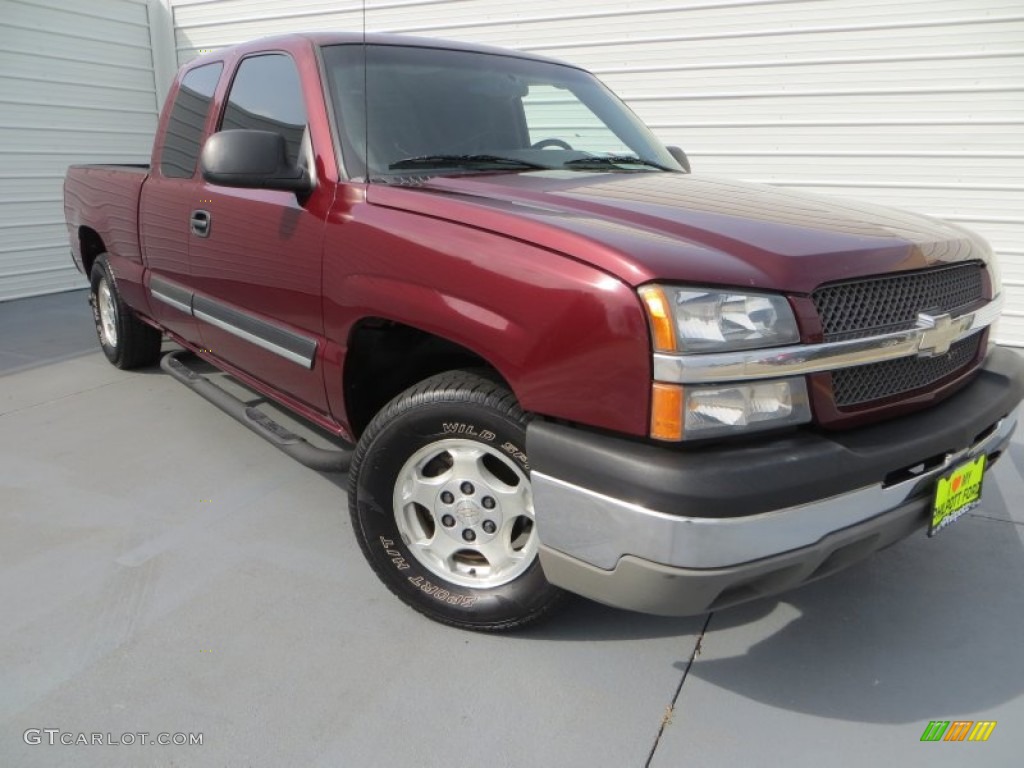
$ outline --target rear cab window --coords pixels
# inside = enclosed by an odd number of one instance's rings
[[[223,67],[223,62],[215,62],[192,69],[184,75],[174,102],[165,133],[160,158],[160,172],[165,178],[191,178],[195,174],[204,127]]]

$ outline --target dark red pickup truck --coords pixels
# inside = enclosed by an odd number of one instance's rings
[[[663,146],[607,88],[581,68],[515,52],[404,37],[310,33],[263,40],[205,56],[184,66],[163,110],[150,167],[75,166],[68,171],[64,203],[74,259],[89,279],[102,351],[122,369],[154,364],[165,336],[183,348],[163,356],[162,367],[293,456],[320,470],[348,471],[351,524],[369,562],[394,594],[434,620],[477,629],[511,629],[551,613],[567,590],[616,606],[663,614],[697,614],[782,590],[837,570],[913,532],[934,534],[979,501],[983,477],[1011,439],[1024,389],[1024,363],[988,340],[1002,303],[999,274],[987,243],[963,228],[910,213],[692,174],[682,150]],[[215,385],[196,365],[214,365],[328,433],[337,445],[318,447]]]

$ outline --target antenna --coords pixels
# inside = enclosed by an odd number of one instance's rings
[[[363,54],[362,58],[364,81],[364,135],[363,139],[364,157],[364,179],[368,185],[370,181],[369,168],[369,143],[370,139],[369,130],[369,110],[367,61],[368,55],[368,48],[366,38],[367,16],[366,0],[362,0],[362,48]]]

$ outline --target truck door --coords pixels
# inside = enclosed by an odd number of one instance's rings
[[[194,223],[190,241],[191,284],[194,288],[193,309],[204,345],[216,356],[323,413],[327,408],[323,377],[318,355],[324,344],[321,293],[321,263],[326,214],[333,198],[334,185],[320,184],[307,198],[300,200],[290,191],[231,188],[200,182],[191,217]],[[228,93],[217,130],[252,129],[282,133],[292,160],[305,157],[312,162],[307,131],[307,113],[298,71],[292,57],[285,53],[261,53],[241,59]]]
[[[141,244],[149,271],[147,285],[150,292],[150,307],[157,319],[167,328],[193,343],[201,343],[197,325],[191,314],[191,277],[189,267],[189,212],[198,187],[198,158],[215,91],[223,68],[223,62],[215,62],[194,68],[183,76],[164,126],[163,142],[141,194],[139,212]]]

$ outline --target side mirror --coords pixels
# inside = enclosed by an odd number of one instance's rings
[[[666,149],[672,156],[683,168],[688,173],[692,172],[689,160],[685,153],[680,147],[674,146],[667,146]]]
[[[289,190],[301,195],[309,193],[313,188],[313,182],[305,169],[288,161],[285,139],[281,134],[267,131],[242,129],[222,131],[212,135],[206,142],[201,153],[200,166],[203,179],[211,183],[231,187]]]

